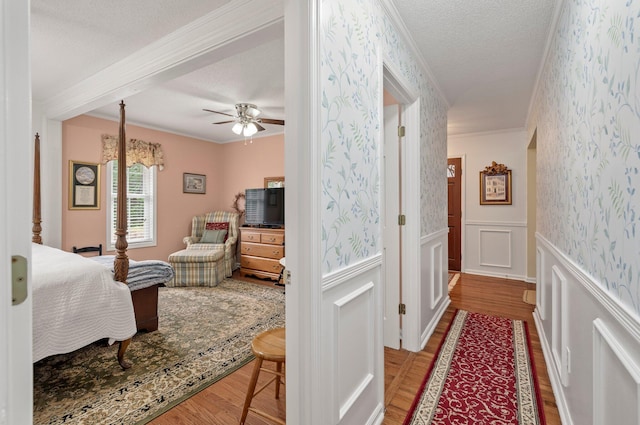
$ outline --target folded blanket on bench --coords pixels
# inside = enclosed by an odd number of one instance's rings
[[[166,262],[158,260],[147,260],[137,261],[129,259],[129,268],[127,282],[129,289],[133,291],[159,284],[163,285],[174,277],[175,272],[171,265]],[[113,272],[115,255],[108,255],[106,256],[100,256],[88,257],[107,267]]]

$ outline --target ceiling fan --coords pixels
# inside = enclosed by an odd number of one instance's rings
[[[231,130],[238,135],[242,134],[246,137],[252,136],[260,131],[264,131],[266,129],[260,124],[267,124],[284,125],[284,120],[265,118],[257,118],[261,112],[256,105],[247,103],[239,103],[235,105],[236,111],[236,116],[223,112],[215,111],[208,109],[202,109],[205,111],[228,116],[234,118],[231,120],[216,122],[213,124],[225,124],[235,122],[235,123]]]

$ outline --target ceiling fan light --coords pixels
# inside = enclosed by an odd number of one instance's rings
[[[235,134],[240,135],[242,132],[244,128],[244,126],[242,123],[238,122],[233,125],[232,130]]]
[[[248,106],[246,110],[246,114],[252,117],[252,118],[256,118],[261,112],[260,110],[252,106]]]
[[[258,130],[255,124],[251,122],[245,126],[244,131],[243,133],[245,137],[249,137],[253,135],[258,132]]]

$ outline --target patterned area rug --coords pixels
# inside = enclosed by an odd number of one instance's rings
[[[283,326],[285,317],[284,296],[282,289],[258,285],[231,279],[227,279],[214,288],[159,288],[159,329],[151,333],[138,333],[133,339],[125,357],[133,363],[132,369],[123,372],[116,360],[117,344],[108,347],[105,342],[96,343],[69,354],[52,356],[34,364],[34,424],[143,424],[237,369],[253,359],[250,346],[253,337],[263,330]]]
[[[545,424],[544,417],[535,370],[532,363],[527,322],[458,310],[442,342],[437,355],[432,364],[403,424],[491,424]]]

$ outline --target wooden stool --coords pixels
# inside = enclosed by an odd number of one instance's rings
[[[285,383],[285,373],[282,368],[283,363],[285,363],[286,348],[285,341],[285,328],[277,328],[271,330],[265,331],[257,335],[252,342],[252,350],[256,358],[254,367],[241,416],[240,425],[244,425],[249,411],[259,415],[273,422],[281,425],[285,425],[285,421],[267,414],[255,408],[250,407],[252,399],[269,385],[275,381],[275,399],[279,398],[280,385]],[[255,392],[255,389],[259,375],[261,371],[276,375]],[[263,368],[262,364],[264,360],[269,361],[276,362],[276,370]]]

